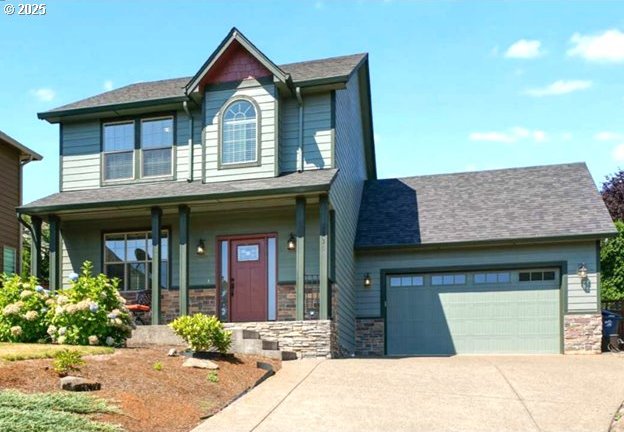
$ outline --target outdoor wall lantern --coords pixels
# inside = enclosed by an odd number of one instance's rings
[[[197,245],[196,250],[196,254],[201,256],[205,255],[205,244],[203,239],[200,239]]]
[[[366,273],[364,277],[364,287],[369,287],[373,284],[372,283],[371,277],[369,273]]]
[[[288,239],[287,245],[287,249],[290,251],[294,251],[296,248],[296,239],[292,233],[291,233]]]
[[[585,264],[586,263],[583,263],[579,264],[577,271],[578,276],[583,280],[587,279],[588,275],[588,270]]]

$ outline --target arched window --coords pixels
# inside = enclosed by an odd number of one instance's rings
[[[257,162],[257,114],[254,106],[249,100],[236,100],[226,107],[223,113],[222,120],[221,161],[222,165]]]

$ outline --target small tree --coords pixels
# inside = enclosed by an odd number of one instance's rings
[[[601,264],[601,296],[603,301],[616,301],[624,299],[624,221],[616,221],[615,224],[619,234],[616,237],[605,240],[602,245],[600,258]]]
[[[613,220],[624,220],[624,170],[621,170],[611,176],[607,176],[605,181],[602,185],[601,194]]]

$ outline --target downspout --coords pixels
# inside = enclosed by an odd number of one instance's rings
[[[304,114],[304,109],[303,100],[301,92],[301,87],[296,87],[295,92],[299,107],[299,124],[298,137],[297,160],[297,168],[298,172],[304,172],[304,140],[303,136]]]
[[[186,181],[190,183],[194,181],[194,153],[193,140],[194,124],[194,120],[192,115],[189,109],[187,101],[183,101],[183,108],[185,112],[189,118],[189,133],[188,146],[190,154],[189,155],[189,175]]]

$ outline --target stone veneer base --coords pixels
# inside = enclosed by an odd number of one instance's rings
[[[602,332],[602,317],[600,313],[595,314],[570,314],[564,316],[564,354],[601,354]]]
[[[284,351],[288,351],[296,353],[298,358],[321,357],[331,357],[331,320],[310,320],[308,321],[275,321],[259,322],[225,323],[224,326],[229,329],[238,328],[257,331],[262,339],[269,341],[278,341],[280,350]]]
[[[356,318],[356,355],[361,356],[371,356],[378,357],[384,355],[384,322],[383,318]]]

